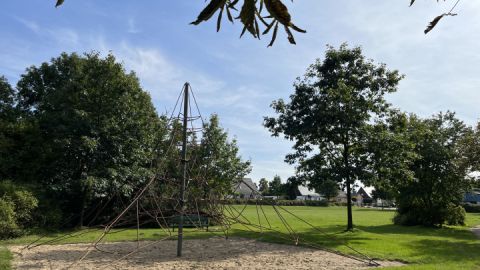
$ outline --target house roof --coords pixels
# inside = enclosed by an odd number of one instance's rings
[[[480,189],[473,189],[473,190],[469,192],[464,195],[464,201],[468,201],[473,202],[471,201],[480,202]]]
[[[365,192],[370,196],[372,196],[372,193],[375,189],[375,187],[369,186],[364,186],[366,187],[362,187]]]
[[[300,192],[300,196],[320,196],[319,194],[315,192],[315,189],[310,189],[307,187],[303,185],[299,185],[301,186],[298,186],[298,191]]]
[[[250,195],[253,193],[257,193],[258,191],[256,184],[253,182],[251,178],[241,178],[243,179],[239,179],[233,186],[233,190],[235,193],[239,193],[245,195]]]
[[[372,198],[371,193],[372,192],[367,192],[366,188],[362,187],[360,187],[360,188],[357,193],[357,194],[361,195],[364,199],[367,198]]]

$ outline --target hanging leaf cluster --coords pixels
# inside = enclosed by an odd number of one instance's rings
[[[241,38],[247,31],[255,38],[260,39],[261,36],[267,34],[273,29],[272,37],[268,47],[272,46],[275,42],[280,25],[283,27],[287,35],[288,41],[292,44],[296,44],[294,37],[290,29],[298,32],[305,33],[307,32],[294,25],[291,20],[291,16],[286,6],[279,0],[243,0],[243,5],[239,8],[240,0],[210,0],[207,6],[201,11],[196,20],[190,24],[197,25],[212,18],[212,17],[218,10],[217,25],[217,32],[220,31],[223,14],[226,11],[228,20],[233,23],[235,20],[239,20],[243,25],[243,29],[240,35]],[[239,13],[237,17],[232,16],[233,11]],[[266,28],[261,32],[260,25],[262,25]],[[266,15],[261,14],[266,9]]]
[[[227,19],[231,22],[238,20],[242,23],[243,27],[240,38],[248,31],[254,38],[260,39],[261,36],[267,34],[273,29],[272,37],[268,47],[272,46],[276,39],[279,27],[282,26],[287,34],[288,41],[292,44],[296,44],[294,37],[290,29],[299,32],[306,33],[306,31],[297,27],[291,20],[291,16],[287,7],[283,4],[281,0],[224,0],[209,0],[208,5],[201,11],[196,20],[190,24],[196,25],[209,20],[218,12],[217,23],[217,32],[220,31],[224,12],[227,14]],[[428,25],[424,32],[426,34],[436,27],[440,20],[447,16],[456,16],[457,14],[452,12],[461,0],[457,0],[449,12],[444,13],[434,18]],[[64,0],[57,0],[55,7],[58,7],[64,3]],[[411,7],[417,0],[410,0]],[[260,25],[264,25],[265,29],[261,32]],[[238,16],[234,17],[232,12],[237,12]],[[261,14],[266,9],[266,16]],[[243,1],[243,5],[239,7],[241,1]]]
[[[57,0],[55,7],[57,7],[63,4],[64,2],[64,0]]]
[[[439,22],[441,19],[447,16],[455,16],[458,14],[452,12],[458,4],[460,1],[461,0],[457,0],[449,12],[441,14],[442,15],[437,16],[429,23],[427,27],[424,31],[425,34],[429,33]],[[417,0],[410,0],[410,6],[412,6],[416,1]],[[436,1],[439,2],[439,0]]]
[[[445,13],[436,17],[432,20],[424,31],[425,35],[426,34],[432,30],[438,23],[443,17],[448,16],[455,16],[458,14],[452,13]]]

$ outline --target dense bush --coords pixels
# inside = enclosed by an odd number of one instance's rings
[[[15,212],[14,208],[15,206],[13,202],[5,199],[6,198],[0,198],[0,239],[4,239],[17,236],[19,232],[18,226],[15,219]]]
[[[461,206],[450,203],[445,207],[439,205],[436,207],[425,208],[418,205],[414,205],[412,202],[407,209],[404,204],[397,209],[397,212],[393,219],[393,222],[398,225],[402,225],[411,226],[415,225],[436,226],[442,226],[442,224],[455,225],[465,225],[465,220],[466,212]]]
[[[0,239],[2,239],[17,236],[22,233],[23,228],[33,226],[32,216],[32,212],[38,205],[38,201],[34,195],[23,187],[16,185],[9,181],[0,181]]]
[[[462,207],[463,206],[450,204],[447,208],[446,221],[447,225],[465,225],[465,221],[466,213],[465,209]]]

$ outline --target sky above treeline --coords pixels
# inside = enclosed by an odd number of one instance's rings
[[[2,2],[0,10],[0,75],[4,75],[14,86],[26,67],[47,61],[63,52],[86,52],[97,51],[105,55],[111,52],[125,65],[126,69],[135,71],[144,89],[149,92],[159,113],[170,112],[185,81],[191,82],[203,116],[218,113],[222,125],[238,142],[243,159],[251,159],[254,168],[249,176],[256,181],[262,177],[270,179],[276,174],[285,179],[294,174],[294,167],[283,162],[285,154],[290,152],[292,143],[280,138],[273,138],[262,125],[263,117],[272,115],[271,102],[279,98],[287,99],[293,92],[292,83],[318,58],[323,58],[327,43],[336,47],[345,42],[353,46],[361,46],[366,56],[406,75],[397,93],[389,95],[388,99],[395,107],[427,117],[440,111],[454,110],[460,119],[471,125],[478,121],[480,114],[480,21],[480,1],[462,0],[456,9],[458,16],[445,18],[430,34],[424,36],[423,31],[430,20],[442,13],[448,11],[455,1],[418,0],[413,7],[408,8],[409,0],[384,1],[362,0],[286,1],[296,25],[307,30],[307,34],[295,33],[297,46],[290,45],[281,30],[274,47],[266,48],[271,38],[265,35],[260,42],[247,35],[240,39],[241,26],[238,22],[232,25],[225,20],[219,33],[215,31],[216,16],[209,22],[195,26],[189,25],[206,4],[203,0],[183,0],[169,1],[147,0],[138,1],[128,0],[105,1],[91,0],[66,0],[62,8],[54,9],[55,0],[16,0]]]

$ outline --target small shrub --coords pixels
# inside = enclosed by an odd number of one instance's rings
[[[462,206],[458,205],[451,204],[447,207],[446,220],[447,224],[450,225],[465,225],[465,219],[466,213],[465,209]]]
[[[0,181],[0,239],[3,239],[18,236],[22,233],[24,228],[32,225],[32,212],[38,205],[38,201],[34,195],[23,187],[15,185],[10,181]]]
[[[31,222],[32,216],[32,212],[38,205],[38,201],[34,195],[30,192],[25,190],[16,190],[11,196],[13,202],[15,206],[15,217],[19,225],[23,226],[27,226]]]
[[[0,198],[0,239],[5,239],[17,236],[19,235],[20,231],[16,222],[15,215],[15,206],[13,202],[4,197],[5,198]]]

